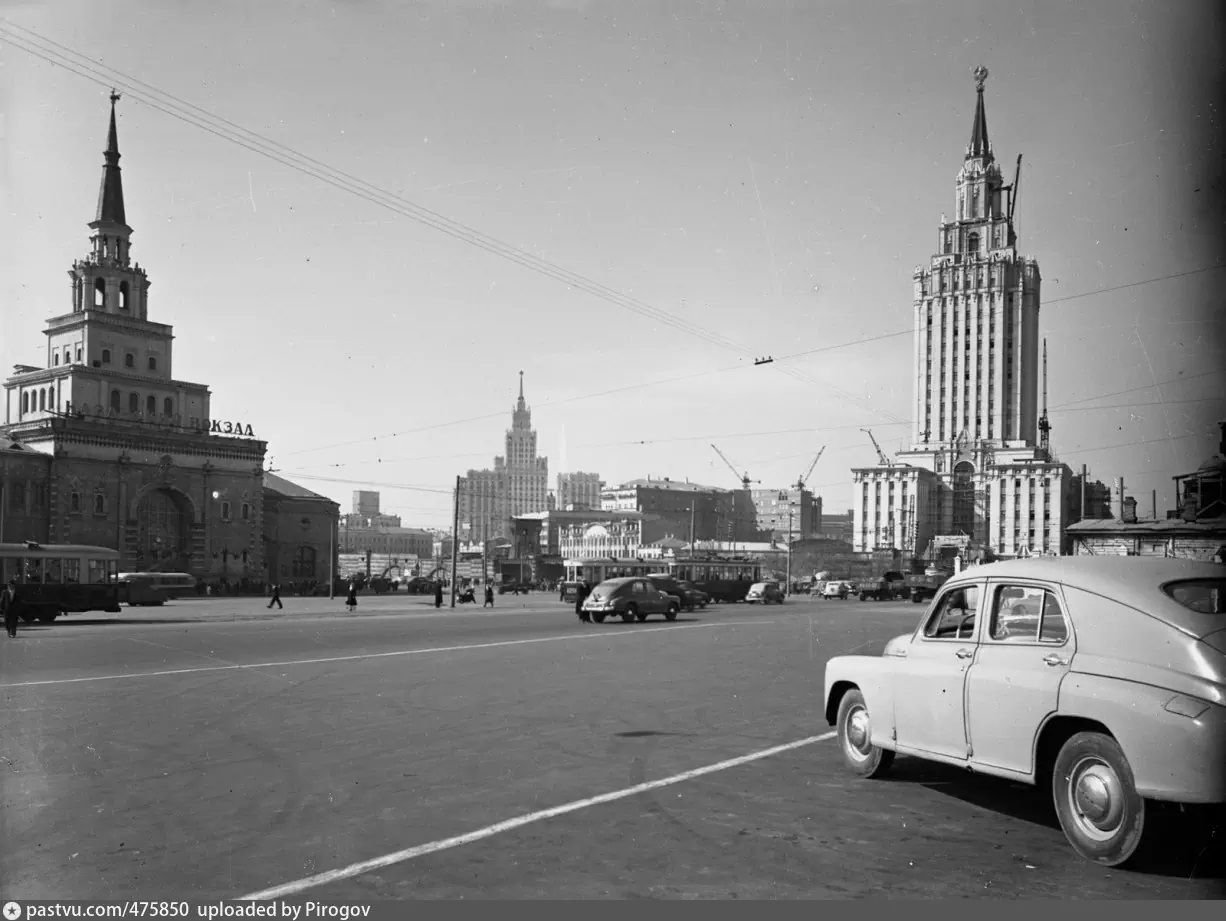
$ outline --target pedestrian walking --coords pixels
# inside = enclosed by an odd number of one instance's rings
[[[484,600],[483,607],[494,607],[494,594],[493,587],[487,584],[484,591]]]
[[[591,618],[589,613],[583,610],[583,605],[589,593],[588,587],[586,581],[580,581],[576,588],[576,592],[575,611],[581,621],[591,623]]]
[[[272,587],[272,595],[269,603],[267,607],[271,609],[275,603],[278,609],[283,609],[283,604],[280,595],[280,588],[279,584],[274,584]]]
[[[3,613],[6,631],[9,637],[15,638],[17,634],[18,610],[19,603],[16,596],[16,578],[9,581],[0,592],[0,609]]]
[[[357,588],[355,582],[351,581],[348,586],[348,591],[346,601],[346,605],[351,614],[358,604],[357,597]]]
[[[436,609],[441,608],[443,601],[443,587],[441,581],[436,581],[435,586],[435,605]]]

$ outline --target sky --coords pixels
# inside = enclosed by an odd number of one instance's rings
[[[132,254],[151,277],[149,318],[175,327],[174,377],[210,386],[213,418],[244,422],[266,443],[271,469],[350,508],[352,491],[373,488],[406,526],[449,528],[455,477],[502,454],[520,374],[549,471],[595,471],[609,484],[649,475],[734,488],[742,472],[770,487],[795,483],[826,447],[807,482],[831,513],[851,507],[852,468],[877,461],[867,428],[890,455],[912,440],[912,272],[931,258],[971,131],[977,64],[989,68],[985,99],[990,140],[1007,179],[1023,154],[1016,216],[1020,251],[1040,262],[1052,448],[1058,459],[1107,483],[1120,476],[1142,515],[1174,507],[1173,479],[1216,453],[1226,409],[1223,73],[1226,8],[1215,2],[693,2],[449,0],[445,2],[0,2],[0,367],[46,364],[45,320],[70,311],[66,270],[86,252],[101,176],[111,86],[119,88],[118,132]]]

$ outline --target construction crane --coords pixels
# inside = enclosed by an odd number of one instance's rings
[[[861,431],[867,433],[876,451],[881,466],[892,466],[890,459],[886,455],[881,448],[872,433],[870,429],[865,428],[861,428]]]
[[[823,445],[819,451],[807,472],[801,477],[795,485],[798,490],[804,490],[806,481],[808,480],[825,450],[827,446]]]
[[[711,444],[712,448],[741,482],[743,489],[748,490],[751,483],[760,483],[760,480],[751,480],[747,472],[738,474],[735,467],[715,445]]]

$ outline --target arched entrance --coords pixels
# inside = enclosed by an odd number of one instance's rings
[[[292,561],[292,574],[295,579],[314,579],[316,574],[316,551],[314,547],[304,545],[299,547]]]
[[[137,560],[141,570],[190,571],[190,528],[192,517],[190,508],[184,497],[171,489],[159,488],[150,491],[140,498],[136,509],[137,532]]]
[[[963,461],[954,466],[952,482],[953,502],[952,531],[974,537],[975,516],[974,476],[974,466],[969,462]]]

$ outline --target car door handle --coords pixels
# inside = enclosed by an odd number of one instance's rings
[[[974,650],[963,648],[958,650],[955,654],[959,659],[966,659],[971,658],[974,654]]]
[[[1063,666],[1067,665],[1068,661],[1055,654],[1048,654],[1043,660],[1045,664],[1052,667]]]

